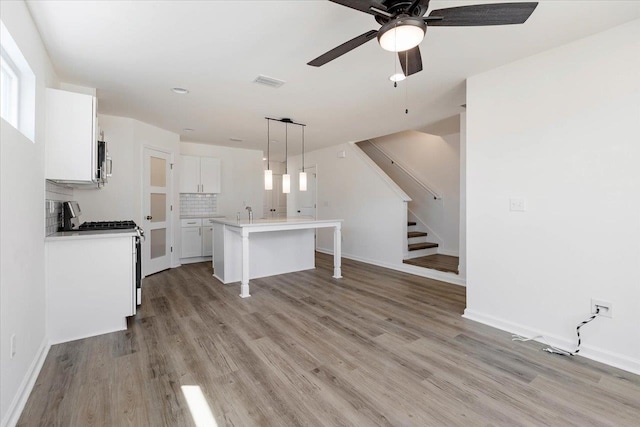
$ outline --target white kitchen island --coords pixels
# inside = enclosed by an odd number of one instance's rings
[[[276,219],[258,219],[254,221],[230,219],[213,219],[213,276],[225,284],[241,281],[241,298],[250,297],[248,280],[315,268],[315,228],[334,228],[334,278],[341,278],[341,219],[325,220],[316,220],[305,218],[280,218]]]

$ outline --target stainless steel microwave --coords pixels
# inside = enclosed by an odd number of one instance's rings
[[[112,160],[108,152],[107,147],[107,143],[104,141],[98,141],[97,154],[97,163],[96,180],[99,186],[108,183],[108,178],[112,176]]]

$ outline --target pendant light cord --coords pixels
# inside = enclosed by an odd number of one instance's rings
[[[288,174],[288,123],[285,123],[285,174]]]
[[[270,170],[270,120],[267,120],[268,128],[268,143],[267,158],[268,166],[267,170]]]
[[[306,127],[302,126],[302,171],[303,173],[305,169],[304,166],[304,152],[305,134],[305,128]]]

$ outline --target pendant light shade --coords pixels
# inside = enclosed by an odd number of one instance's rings
[[[265,190],[272,190],[273,188],[273,179],[272,172],[269,168],[264,171],[264,180]]]
[[[307,173],[305,172],[300,172],[299,177],[299,190],[302,191],[307,191]]]
[[[290,194],[290,176],[288,173],[288,122],[285,122],[285,173],[283,176],[282,189],[284,194]]]
[[[291,176],[287,173],[282,176],[282,185],[283,193],[288,194],[290,193],[291,184],[290,181]]]
[[[267,120],[268,129],[267,136],[267,168],[264,172],[264,185],[265,190],[273,190],[273,181],[272,172],[270,169],[270,122],[271,121]]]
[[[307,175],[304,168],[304,136],[305,126],[302,126],[302,170],[299,175],[299,191],[307,191]]]

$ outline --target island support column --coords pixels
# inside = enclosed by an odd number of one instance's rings
[[[333,278],[342,278],[341,271],[341,224],[339,223],[334,229],[334,273]]]
[[[246,227],[242,227],[241,231],[242,243],[242,271],[241,288],[241,292],[240,297],[245,298],[250,297],[249,288],[249,233]]]

